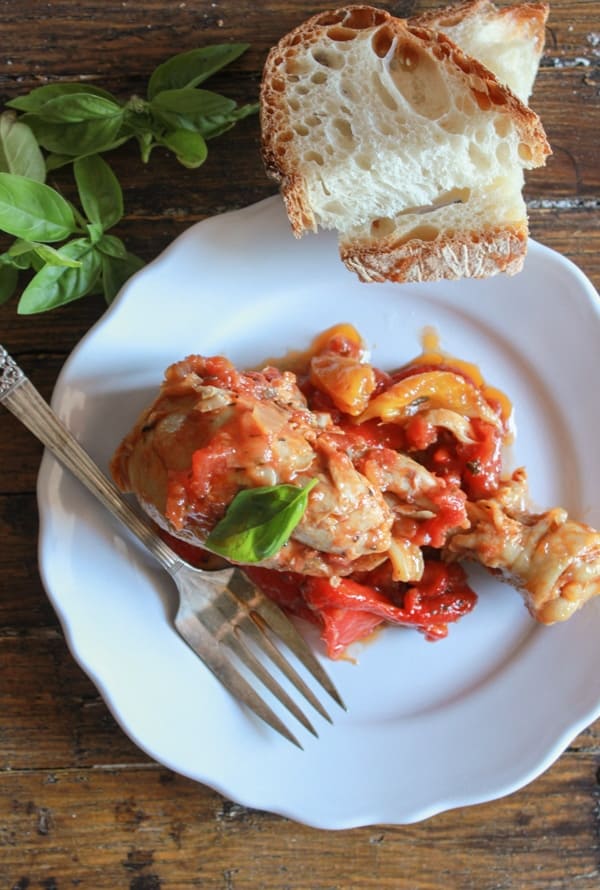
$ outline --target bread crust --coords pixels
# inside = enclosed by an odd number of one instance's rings
[[[408,20],[410,25],[427,27],[436,30],[442,30],[446,27],[454,27],[471,18],[502,17],[511,21],[514,34],[519,37],[525,33],[533,40],[537,52],[541,53],[545,40],[545,27],[549,12],[549,6],[546,2],[524,3],[517,6],[498,9],[490,0],[463,0],[465,1],[452,6],[429,11]]]
[[[525,221],[501,228],[490,227],[449,238],[441,237],[429,242],[418,239],[411,239],[402,243],[395,242],[393,238],[378,240],[376,244],[340,243],[340,256],[344,264],[365,283],[389,281],[400,282],[418,282],[466,278],[487,278],[502,272],[513,276],[522,269],[527,250],[528,227]]]

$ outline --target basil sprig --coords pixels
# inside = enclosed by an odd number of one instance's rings
[[[206,141],[230,129],[239,120],[258,111],[258,102],[239,106],[234,100],[199,87],[205,80],[245,52],[249,44],[240,43],[211,46],[179,54],[158,66],[149,78],[146,98],[134,96],[125,102],[105,90],[92,85],[72,83],[44,85],[6,103],[10,108],[23,113],[20,121],[29,127],[38,143],[49,153],[47,160],[48,169],[56,169],[80,158],[113,150],[131,139],[138,140],[142,161],[147,162],[153,149],[162,146],[173,152],[181,164],[188,168],[197,168],[205,161],[207,154]]]
[[[208,154],[207,142],[234,126],[237,121],[258,111],[258,103],[240,105],[228,98],[198,86],[247,50],[248,43],[210,46],[175,55],[157,67],[149,79],[146,98],[133,97],[124,102],[102,88],[86,83],[49,83],[6,103],[12,110],[0,114],[0,230],[16,239],[0,257],[0,305],[10,299],[18,288],[20,271],[34,272],[19,301],[18,312],[26,315],[63,305],[90,293],[101,292],[109,304],[128,278],[143,265],[143,261],[128,251],[120,238],[106,232],[124,217],[122,189],[112,170],[100,156],[135,138],[145,163],[158,145],[172,152],[183,166],[195,169],[203,164]],[[81,208],[77,208],[46,182],[47,173],[72,164]]]
[[[206,540],[207,548],[238,563],[246,564],[259,562],[276,554],[288,540],[291,534],[301,520],[307,506],[309,493],[318,483],[318,479],[313,479],[304,487],[285,484],[241,490],[231,503],[224,518],[216,525]]]
[[[92,292],[101,291],[109,304],[127,278],[143,265],[143,261],[127,251],[121,239],[105,233],[107,229],[119,222],[123,214],[122,189],[107,162],[97,155],[75,160],[74,171],[82,211],[69,202],[57,191],[48,185],[17,173],[0,172],[0,229],[16,238],[0,258],[0,303],[8,300],[18,285],[18,271],[31,269],[35,273],[23,291],[18,306],[19,314],[32,314],[58,307]],[[65,242],[55,248],[54,242]]]

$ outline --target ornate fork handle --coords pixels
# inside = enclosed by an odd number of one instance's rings
[[[152,527],[124,499],[118,489],[100,470],[94,461],[61,421],[4,347],[0,346],[0,402],[44,444],[62,464],[76,476],[101,502],[112,514],[117,516],[146,546],[168,572],[175,574],[183,563],[171,549],[156,534]]]
[[[301,748],[297,739],[224,654],[221,642],[238,657],[290,712],[312,733],[316,733],[310,722],[288,694],[242,641],[242,633],[265,654],[321,715],[330,721],[328,714],[305,682],[264,632],[267,628],[295,654],[303,665],[341,707],[345,707],[334,685],[297,631],[281,611],[258,592],[241,573],[231,567],[208,575],[187,565],[160,539],[147,519],[136,512],[64,425],[4,348],[0,346],[0,400],[109,511],[118,518],[136,535],[174,579],[180,595],[175,625],[181,636],[227,688],[275,730]]]

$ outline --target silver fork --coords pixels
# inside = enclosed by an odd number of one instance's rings
[[[280,609],[254,586],[238,567],[211,572],[194,568],[180,558],[158,535],[146,517],[134,510],[65,426],[7,351],[0,344],[0,402],[28,428],[67,469],[72,472],[103,505],[135,534],[172,577],[179,591],[179,604],[174,625],[183,639],[233,695],[284,737],[301,748],[301,743],[234,664],[236,658],[250,669],[279,702],[313,735],[317,734],[310,720],[252,650],[261,650],[325,720],[332,720],[317,697],[270,637],[279,638],[338,705],[345,708],[337,689],[294,626]]]

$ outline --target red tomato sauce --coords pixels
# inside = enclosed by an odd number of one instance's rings
[[[502,447],[506,440],[510,404],[504,395],[486,386],[477,367],[430,349],[391,375],[374,367],[366,375],[360,336],[348,325],[339,325],[316,338],[313,349],[299,357],[294,368],[300,387],[312,412],[328,412],[337,428],[333,434],[358,467],[376,450],[380,465],[385,467],[386,455],[401,451],[448,484],[431,496],[437,511],[430,519],[401,521],[402,535],[413,544],[424,549],[424,571],[419,581],[400,582],[393,579],[391,560],[386,558],[376,569],[340,578],[315,577],[254,566],[243,567],[249,578],[287,612],[318,626],[329,657],[340,658],[351,643],[366,637],[383,623],[414,628],[431,641],[446,637],[449,625],[470,612],[478,601],[460,564],[443,562],[440,553],[450,529],[457,528],[464,513],[465,501],[491,496],[499,486],[502,468]],[[359,416],[368,401],[388,393],[400,381],[429,372],[443,372],[438,379],[454,378],[454,393],[472,388],[486,407],[481,416],[465,413],[469,434],[464,441],[443,425],[436,425],[420,403],[403,407],[399,422],[373,417],[360,422]],[[175,529],[186,498],[207,504],[217,513],[222,510],[228,487],[213,484],[227,466],[234,431],[225,426],[207,448],[196,451],[191,475],[173,479],[168,514]],[[187,561],[206,568],[207,552],[163,534],[174,549]],[[221,384],[237,371],[228,363],[215,361],[210,370]],[[326,356],[311,374],[311,358]],[[456,410],[457,399],[448,394],[448,410]],[[219,503],[214,503],[214,489],[221,491]],[[444,408],[444,392],[439,397]]]

